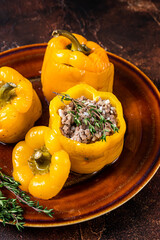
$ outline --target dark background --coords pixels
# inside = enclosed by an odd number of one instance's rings
[[[63,29],[84,35],[88,39],[98,43],[109,51],[130,61],[143,71],[153,82],[160,90],[160,0],[105,0],[77,0],[73,1],[65,0],[25,0],[0,0],[0,51],[4,51],[16,47],[29,44],[36,43],[48,42],[54,29]],[[124,205],[113,211],[96,219],[86,222],[70,226],[55,228],[46,228],[42,229],[36,228],[25,228],[22,233],[17,231],[15,227],[10,225],[4,226],[0,223],[0,239],[4,240],[35,239],[45,239],[88,240],[101,239],[117,240],[121,239],[128,240],[156,240],[160,239],[160,190],[159,192],[160,177],[158,172],[142,191]]]

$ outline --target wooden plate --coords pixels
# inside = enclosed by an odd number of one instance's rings
[[[127,124],[127,129],[125,137],[125,142],[123,151],[118,161],[95,174],[91,175],[85,175],[71,174],[66,185],[56,197],[50,200],[39,200],[40,204],[54,209],[55,214],[52,219],[44,215],[36,213],[26,206],[24,216],[26,222],[26,226],[39,227],[50,227],[59,226],[77,223],[97,217],[110,211],[120,206],[140,191],[154,175],[158,168],[160,163],[159,154],[160,132],[159,105],[159,92],[146,75],[133,65],[125,60],[113,54],[108,53],[110,60],[115,65],[115,72],[114,93],[121,102],[123,106],[125,119]],[[44,99],[41,89],[40,78],[40,73],[43,59],[46,47],[46,44],[35,44],[9,50],[0,54],[0,66],[10,66],[17,70],[27,78],[31,79],[32,83],[42,102],[43,108],[43,114],[36,124],[39,125],[47,125],[49,116],[48,111],[48,106]],[[6,174],[12,175],[11,155],[14,144],[6,145],[0,144],[0,166]],[[8,194],[6,190],[3,191]]]

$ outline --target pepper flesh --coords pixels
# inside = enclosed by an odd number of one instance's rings
[[[86,46],[86,48],[91,50],[88,55],[85,55],[82,50],[77,49],[68,49],[67,47],[71,44],[71,40],[63,36],[53,37],[48,43],[42,67],[42,73],[41,77],[42,85],[43,92],[48,101],[49,101],[55,96],[53,92],[63,92],[67,90],[77,84],[82,83],[86,83],[92,86],[96,89],[100,91],[107,91],[112,92],[113,86],[114,68],[113,64],[109,60],[106,51],[96,43],[91,41],[87,41],[83,36],[76,34],[72,34],[77,39],[81,46]]]
[[[59,193],[68,177],[70,170],[70,162],[68,154],[63,150],[56,140],[55,135],[51,129],[47,127],[43,126],[33,127],[33,128],[29,130],[25,137],[25,141],[21,141],[14,147],[12,155],[13,169],[13,176],[16,181],[20,182],[20,188],[23,190],[28,192],[35,197],[43,199],[49,199],[53,197]],[[36,174],[33,170],[30,164],[31,157],[35,156],[36,152],[40,151],[45,146],[47,152],[50,156],[50,163],[47,162],[47,166],[45,168],[45,163],[46,159],[44,157],[43,161],[39,158],[41,160],[36,170],[37,172]],[[34,161],[38,159],[38,155],[34,160]],[[41,168],[43,163],[44,168],[45,169]],[[40,167],[42,171],[39,171]]]
[[[69,104],[69,102],[67,101],[62,102],[58,96],[53,99],[50,103],[49,109],[50,111],[50,120],[49,125],[54,131],[56,135],[57,133],[57,138],[59,142],[65,151],[69,154],[71,162],[71,170],[78,173],[92,173],[101,169],[106,165],[111,163],[117,159],[120,155],[122,151],[124,141],[124,137],[126,126],[123,116],[123,112],[121,104],[114,94],[107,92],[103,92],[97,91],[89,85],[85,84],[79,84],[70,89],[66,93],[71,97],[75,99],[84,96],[89,99],[98,101],[99,97],[103,99],[109,99],[112,105],[112,106],[116,108],[119,130],[119,132],[115,132],[112,136],[106,136],[106,142],[98,141],[94,143],[87,144],[78,142],[70,139],[64,136],[60,130],[61,126],[61,118],[58,113],[58,109],[64,108],[64,103]]]
[[[27,131],[33,126],[35,122],[40,116],[42,112],[42,107],[39,99],[35,91],[33,90],[31,82],[25,78],[19,73],[15,70],[9,67],[2,67],[0,70],[0,141],[7,143],[13,143],[23,139]]]

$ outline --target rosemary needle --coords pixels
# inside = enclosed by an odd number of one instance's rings
[[[3,194],[1,190],[0,193],[0,218],[5,226],[6,223],[14,223],[18,230],[22,230],[24,227],[25,222],[23,220],[23,209],[18,203],[18,201],[30,207],[34,210],[40,213],[44,213],[50,217],[52,217],[53,213],[53,209],[49,209],[46,207],[41,206],[38,201],[32,201],[27,193],[23,191],[19,188],[20,184],[20,183],[16,181],[11,177],[6,175],[0,171],[0,188],[4,187],[12,193],[16,198],[14,199],[10,198],[6,198]]]

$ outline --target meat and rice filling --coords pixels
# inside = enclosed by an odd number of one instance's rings
[[[83,96],[72,101],[62,109],[59,109],[58,113],[61,118],[61,125],[62,123],[61,130],[63,135],[70,139],[75,140],[82,143],[92,143],[101,140],[106,140],[106,136],[112,135],[116,131],[118,131],[118,123],[116,109],[110,103],[109,99],[105,100],[99,99],[98,101],[90,100]]]

